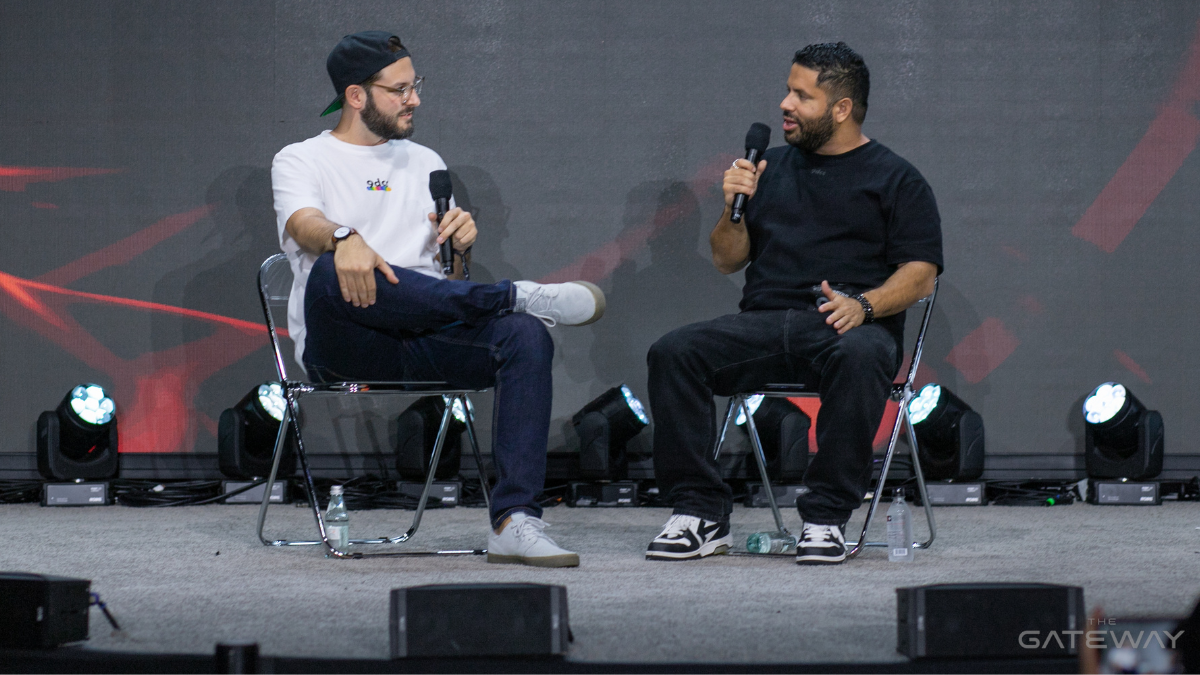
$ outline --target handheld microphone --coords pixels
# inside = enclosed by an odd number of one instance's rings
[[[438,225],[449,209],[449,201],[452,195],[452,185],[448,170],[435,170],[430,173],[429,184],[429,190],[434,200]],[[453,273],[453,252],[451,240],[448,236],[445,241],[440,244],[440,252],[442,263],[442,270],[444,274],[449,275]]]
[[[750,128],[745,138],[746,159],[755,166],[769,144],[771,132],[770,127],[761,123],[753,123]],[[738,193],[734,198],[730,220],[735,223],[740,223],[743,216],[746,199],[746,195]]]

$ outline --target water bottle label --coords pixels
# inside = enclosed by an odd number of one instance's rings
[[[345,551],[348,547],[348,526],[344,525],[326,525],[327,535],[331,544],[338,550]]]

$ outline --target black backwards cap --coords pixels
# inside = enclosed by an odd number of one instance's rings
[[[385,31],[364,31],[343,37],[330,53],[327,59],[327,69],[337,96],[321,114],[323,116],[342,108],[346,89],[352,85],[360,84],[384,68],[401,59],[410,56],[409,52],[401,43],[398,37]],[[399,48],[393,52],[393,47]]]

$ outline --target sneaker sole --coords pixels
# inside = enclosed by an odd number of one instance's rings
[[[579,556],[575,554],[568,554],[552,556],[534,557],[511,556],[488,553],[486,562],[496,564],[521,564],[529,566],[553,568],[570,567],[579,567]]]
[[[726,554],[730,549],[732,544],[731,534],[727,536],[704,545],[695,551],[679,553],[660,551],[646,551],[646,560],[664,560],[671,561],[697,559],[714,555]]]
[[[561,324],[564,325],[574,325],[581,326],[589,324],[599,320],[605,312],[606,308],[606,299],[602,290],[595,284],[585,281],[580,280],[571,282],[582,286],[588,290],[592,295],[596,305],[596,309],[593,315],[585,321],[575,324]]]
[[[796,560],[796,564],[801,565],[825,565],[838,564],[846,561],[846,555],[844,552],[841,556],[837,557],[808,555],[810,556],[797,556]]]

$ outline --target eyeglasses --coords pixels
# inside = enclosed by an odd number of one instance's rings
[[[423,82],[425,78],[421,77],[416,77],[414,81],[411,85],[405,85],[398,88],[391,87],[376,83],[371,83],[371,85],[381,88],[394,95],[398,95],[402,103],[407,103],[412,93],[420,94]]]

